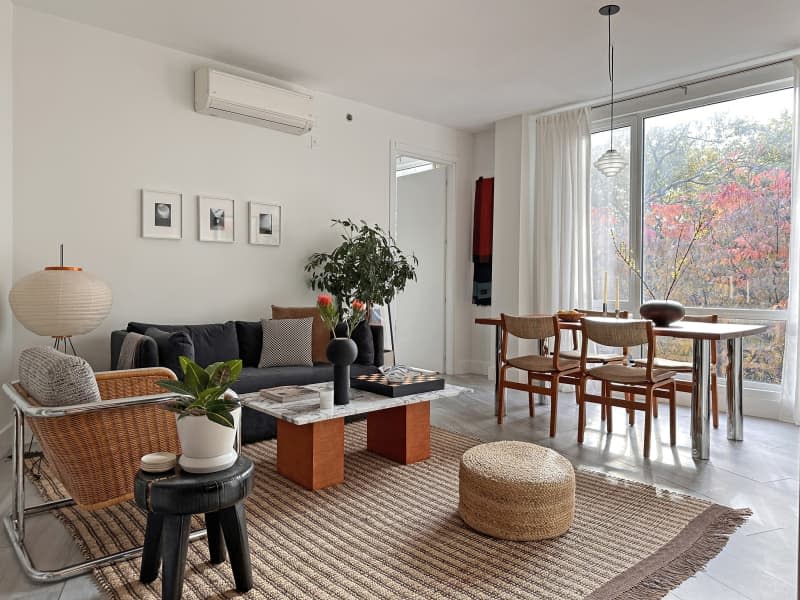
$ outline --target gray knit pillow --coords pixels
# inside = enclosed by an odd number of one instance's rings
[[[282,366],[313,366],[312,351],[312,329],[313,317],[294,319],[280,319],[262,320],[263,342],[259,368]]]
[[[32,347],[21,352],[19,359],[19,375],[21,386],[38,402],[44,406],[61,406],[97,402],[101,400],[99,391],[92,368],[83,358],[65,354],[49,347]]]

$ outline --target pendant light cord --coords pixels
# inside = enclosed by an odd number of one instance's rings
[[[612,43],[611,30],[611,13],[609,10],[608,17],[608,72],[611,85],[610,123],[610,150],[613,150],[614,111],[614,60],[613,56],[614,50]]]

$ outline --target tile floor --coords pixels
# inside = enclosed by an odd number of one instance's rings
[[[549,406],[537,406],[537,416],[529,418],[526,395],[511,391],[506,423],[498,426],[493,415],[493,386],[486,378],[466,376],[447,378],[451,382],[473,388],[473,392],[433,402],[431,414],[432,424],[487,440],[516,439],[541,443],[562,453],[579,466],[653,484],[731,506],[753,508],[754,516],[733,536],[724,551],[699,573],[666,597],[671,600],[716,599],[784,600],[797,597],[798,507],[798,467],[800,452],[800,429],[787,424],[755,418],[745,418],[745,442],[728,442],[724,414],[719,429],[712,432],[711,460],[702,462],[691,459],[688,409],[678,408],[678,444],[674,449],[668,446],[668,419],[657,419],[649,462],[641,458],[642,429],[641,414],[634,428],[628,428],[620,408],[614,418],[615,430],[610,436],[600,430],[599,407],[589,407],[585,444],[576,444],[577,412],[573,394],[563,393],[559,405],[558,436],[548,438]],[[89,600],[102,597],[89,577],[76,578],[62,584],[34,585],[21,574],[4,532],[0,534],[0,599]],[[49,517],[38,517],[30,522],[28,536],[34,557],[43,567],[78,558],[76,547],[61,527]],[[0,507],[5,515],[10,503],[10,461],[4,461],[0,487]]]

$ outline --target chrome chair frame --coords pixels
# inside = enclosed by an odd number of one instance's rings
[[[25,545],[25,521],[27,517],[75,505],[73,498],[65,498],[26,507],[24,467],[25,418],[38,418],[57,417],[146,404],[163,403],[175,394],[164,394],[105,400],[101,402],[53,407],[40,406],[29,403],[13,386],[19,382],[2,385],[2,390],[12,403],[14,420],[12,455],[12,501],[11,512],[3,518],[4,526],[16,556],[26,576],[36,583],[49,583],[61,581],[87,573],[94,569],[139,556],[143,550],[141,546],[122,551],[105,556],[76,563],[55,570],[41,570],[36,567]],[[206,529],[201,529],[190,533],[190,542],[206,536]],[[237,452],[241,447],[241,436],[237,434]]]

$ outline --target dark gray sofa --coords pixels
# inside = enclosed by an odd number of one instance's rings
[[[165,325],[130,322],[125,330],[113,331],[111,335],[111,367],[116,370],[123,340],[130,331],[144,336],[138,346],[134,362],[136,368],[167,366],[180,375],[175,356],[167,356],[163,346],[159,354],[159,344],[164,342],[144,334],[149,329],[154,329],[169,333],[180,332],[185,335],[178,336],[193,349],[195,361],[203,367],[213,362],[240,358],[243,362],[243,369],[238,381],[232,386],[235,391],[241,394],[284,385],[305,385],[333,380],[333,367],[329,364],[315,363],[313,367],[299,366],[258,368],[263,337],[261,322],[229,321],[225,323],[194,325]],[[354,337],[359,347],[359,356],[351,368],[351,376],[375,372],[383,363],[383,328],[379,325],[364,326],[360,340]],[[276,433],[275,418],[244,407],[242,417],[242,443],[250,443],[274,437]],[[361,349],[365,341],[374,349],[374,360],[367,362],[371,353]]]

